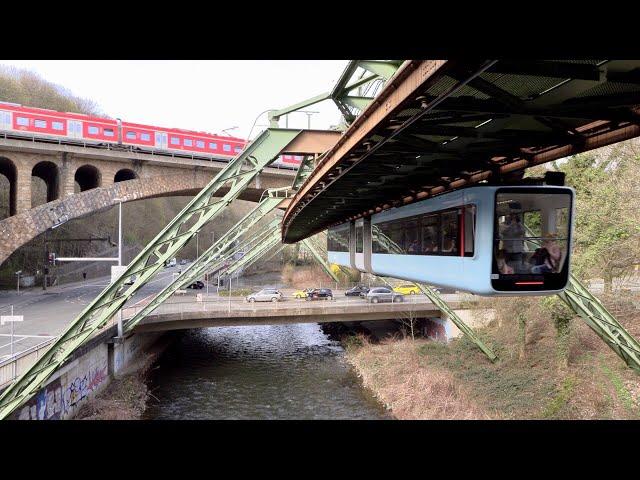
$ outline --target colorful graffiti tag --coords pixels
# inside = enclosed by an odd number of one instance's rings
[[[80,402],[88,397],[90,393],[96,390],[107,378],[107,367],[106,362],[103,366],[95,367],[81,377],[77,376],[70,382],[64,382],[64,388],[60,378],[54,380],[23,406],[17,418],[21,420],[35,419],[40,420],[59,419],[64,415],[68,415]]]

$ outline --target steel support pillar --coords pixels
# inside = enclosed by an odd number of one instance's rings
[[[321,251],[317,248],[309,238],[302,240],[302,244],[308,249],[318,263],[322,266],[325,271],[335,282],[339,282],[339,279],[336,275],[331,269],[329,264],[326,259],[326,255],[322,255]]]
[[[580,316],[595,333],[631,368],[640,372],[640,344],[615,318],[596,297],[592,295],[584,285],[574,276],[570,275],[569,282],[565,290],[558,295],[576,314]]]

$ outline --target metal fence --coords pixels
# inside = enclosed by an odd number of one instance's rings
[[[13,357],[0,361],[0,388],[2,388],[10,383],[30,367],[33,363],[39,359],[41,354],[56,338],[51,338],[33,346],[14,355]]]

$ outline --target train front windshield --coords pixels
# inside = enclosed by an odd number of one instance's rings
[[[525,189],[501,189],[497,191],[494,228],[493,264],[491,279],[493,288],[498,291],[534,291],[559,290],[565,287],[568,279],[572,205],[572,193],[571,189],[546,187],[538,188],[532,187]]]

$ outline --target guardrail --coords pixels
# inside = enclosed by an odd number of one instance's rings
[[[18,353],[9,358],[0,361],[0,389],[12,382],[27,369],[37,360],[40,358],[40,353],[48,347],[50,343],[54,341],[56,337],[53,337]]]

